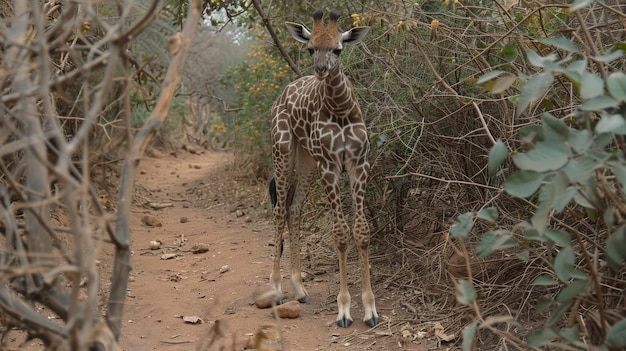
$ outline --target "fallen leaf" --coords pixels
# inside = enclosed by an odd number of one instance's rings
[[[446,342],[450,342],[456,338],[454,334],[445,334],[444,329],[444,328],[440,322],[435,322],[434,324],[434,328],[435,332],[434,333],[436,337]]]

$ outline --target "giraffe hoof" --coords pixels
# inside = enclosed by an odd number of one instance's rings
[[[309,303],[310,301],[310,299],[308,295],[306,295],[302,297],[297,300],[299,302],[304,304],[305,303]]]
[[[372,328],[376,326],[378,323],[378,318],[376,317],[372,317],[371,319],[367,320],[364,321],[366,325]]]
[[[352,324],[352,320],[343,318],[345,319],[340,319],[336,321],[337,326],[341,327],[342,328],[347,328]]]

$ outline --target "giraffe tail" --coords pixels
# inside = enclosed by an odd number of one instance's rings
[[[269,183],[269,194],[272,205],[272,209],[273,208],[275,207],[277,203],[277,199],[276,184],[275,177],[272,177]]]
[[[275,177],[271,177],[268,188],[270,199],[272,204],[272,208],[276,207],[277,202],[277,198],[276,185]],[[280,248],[280,256],[282,256],[283,251],[284,241],[281,236],[280,244],[279,242]]]

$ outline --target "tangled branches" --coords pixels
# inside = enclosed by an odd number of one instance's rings
[[[193,38],[200,15],[199,1],[192,2],[184,32],[178,34],[180,45],[172,54],[172,61],[165,78],[167,84],[151,116],[130,145],[122,175],[117,207],[101,203],[102,190],[90,181],[97,170],[93,166],[98,147],[94,142],[93,135],[110,135],[111,125],[103,122],[103,116],[116,98],[122,101],[119,112],[130,121],[127,45],[154,20],[159,9],[157,1],[132,21],[133,9],[109,5],[107,11],[120,11],[116,22],[104,22],[98,12],[104,10],[91,2],[70,2],[48,1],[43,8],[38,1],[15,1],[12,6],[2,7],[3,17],[10,20],[2,26],[4,55],[0,72],[0,85],[3,92],[0,108],[0,189],[0,227],[2,233],[0,307],[7,332],[13,326],[26,331],[31,338],[40,338],[50,350],[117,349],[130,263],[128,216],[135,166],[155,130],[165,120],[174,90],[179,80],[186,48]],[[99,299],[101,283],[95,255],[107,244],[113,243],[115,251],[114,271],[106,313],[103,319]],[[50,315],[44,315],[39,306],[44,306]]]

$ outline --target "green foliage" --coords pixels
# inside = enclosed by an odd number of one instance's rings
[[[613,289],[622,290],[625,282],[610,278],[616,273],[624,272],[626,253],[626,223],[623,219],[626,182],[626,159],[621,148],[626,130],[626,75],[619,71],[599,75],[598,69],[603,72],[611,70],[610,62],[622,58],[622,51],[608,52],[604,55],[590,55],[583,51],[571,40],[563,38],[541,39],[541,42],[558,49],[544,56],[528,50],[527,61],[539,70],[530,79],[518,74],[521,83],[516,115],[520,116],[554,89],[553,82],[569,82],[574,87],[580,102],[568,115],[560,118],[548,112],[541,114],[541,124],[527,126],[519,131],[525,149],[511,152],[511,159],[518,170],[508,175],[501,187],[510,195],[525,200],[534,208],[529,217],[516,225],[523,230],[521,235],[514,235],[506,230],[488,231],[481,235],[475,252],[481,257],[506,249],[518,250],[539,245],[553,250],[554,255],[546,259],[542,269],[544,274],[538,275],[531,283],[536,286],[550,288],[551,298],[537,301],[536,310],[544,310],[548,304],[554,306],[543,327],[528,336],[527,341],[530,346],[564,345],[575,348],[583,344],[583,324],[562,324],[572,315],[579,315],[578,307],[581,302],[594,307],[605,321],[608,308],[605,297]],[[625,347],[624,331],[626,320],[626,318],[601,331],[599,342],[601,349]],[[469,212],[458,216],[450,231],[453,237],[467,241],[477,216]],[[489,154],[488,166],[490,175],[506,162],[507,149],[503,142],[498,141]],[[602,220],[594,225],[580,227],[570,224],[572,214],[596,212]],[[481,83],[509,78],[503,71],[491,71],[477,80]],[[576,1],[569,9],[573,11],[589,6],[590,1]],[[467,326],[463,334],[474,338],[476,323]],[[467,293],[456,296],[460,303],[468,303]],[[607,263],[597,265],[596,257]],[[588,62],[594,62],[596,67],[589,67]],[[595,222],[594,218],[587,218],[587,222]],[[515,84],[507,79],[509,86]]]

